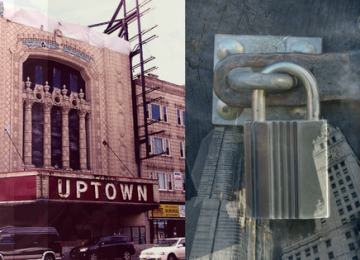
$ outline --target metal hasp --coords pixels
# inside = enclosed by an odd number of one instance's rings
[[[253,121],[244,122],[245,166],[246,200],[246,217],[269,219],[301,219],[324,218],[329,217],[329,203],[327,169],[327,122],[319,119],[320,108],[319,103],[319,98],[316,81],[310,71],[294,63],[288,62],[279,62],[270,65],[262,70],[262,74],[285,73],[294,76],[305,86],[307,97],[307,108],[308,120],[299,120],[285,121],[281,120],[265,121],[265,92],[266,86],[262,89],[253,90]]]

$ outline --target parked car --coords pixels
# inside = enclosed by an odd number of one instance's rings
[[[62,243],[56,229],[52,227],[20,227],[9,226],[0,228],[0,259],[26,259],[59,260],[63,258],[62,251]]]
[[[131,255],[135,254],[135,250],[134,245],[131,241],[129,237],[125,236],[106,236],[108,237],[98,238],[100,237],[90,239],[82,246],[78,246],[74,248],[70,252],[70,257],[73,259],[81,259],[92,260],[107,259],[112,260],[116,258],[121,258],[124,260],[131,260]]]
[[[160,243],[151,248],[141,251],[140,258],[142,260],[185,260],[185,238],[183,237],[181,238],[170,238],[160,241]]]

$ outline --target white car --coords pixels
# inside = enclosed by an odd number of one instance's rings
[[[151,248],[141,251],[140,258],[140,260],[185,260],[185,239],[184,237],[182,238],[170,238],[163,240],[158,244]]]

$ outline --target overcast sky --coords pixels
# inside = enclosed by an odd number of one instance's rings
[[[144,46],[144,60],[151,55],[157,58],[146,64],[145,69],[155,66],[159,68],[151,73],[158,75],[160,79],[173,83],[181,85],[185,83],[185,0],[154,0],[140,9],[143,11],[148,8],[155,8],[141,18],[141,25],[143,30],[158,25],[158,27],[143,36],[143,40],[155,34],[159,37]],[[48,15],[59,18],[66,21],[83,25],[89,25],[109,21],[114,13],[120,1],[121,0],[108,0],[104,1],[94,0],[1,0],[4,2],[26,7],[30,7],[41,11]],[[130,29],[130,33],[134,34],[137,30],[137,22],[132,22]],[[128,11],[134,7],[135,0],[126,0]],[[123,9],[119,14],[118,18],[123,18]],[[101,32],[107,27],[97,27]],[[131,44],[133,46],[138,42],[134,40]],[[116,36],[118,31],[112,34]],[[135,59],[134,64],[139,63]],[[141,3],[145,0],[138,0]]]

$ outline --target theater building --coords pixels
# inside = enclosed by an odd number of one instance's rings
[[[36,11],[21,9],[14,10],[5,5],[0,22],[0,120],[5,127],[0,137],[0,225],[35,226],[52,226],[56,227],[65,245],[71,245],[92,237],[118,233],[130,236],[135,244],[150,243],[151,238],[148,212],[158,208],[160,203],[159,181],[148,175],[138,176],[135,160],[133,119],[129,60],[130,44],[117,37],[109,38],[84,26],[71,24],[55,19],[51,19]],[[184,173],[183,168],[175,167],[174,172]],[[178,158],[180,151],[174,152]]]

